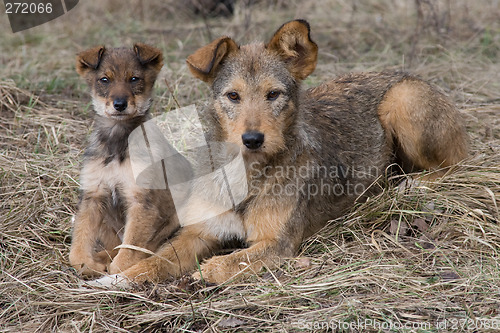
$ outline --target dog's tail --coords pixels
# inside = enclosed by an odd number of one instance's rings
[[[425,82],[413,77],[407,77],[392,87],[385,95],[379,106],[378,112],[381,123],[387,134],[388,140],[394,149],[397,162],[402,166],[404,171],[409,172],[420,170],[435,170],[440,169],[445,170],[466,158],[468,154],[468,137],[459,112],[450,100],[436,88]]]

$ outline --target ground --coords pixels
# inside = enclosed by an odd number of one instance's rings
[[[297,332],[305,331],[386,332],[497,331],[500,326],[500,213],[500,14],[497,1],[403,0],[235,1],[233,16],[206,17],[175,0],[97,1],[82,1],[66,15],[43,25],[13,35],[5,14],[0,13],[0,268],[0,332],[129,332],[174,331],[197,332],[270,331]],[[156,86],[155,114],[208,99],[208,88],[189,75],[184,59],[196,49],[221,35],[229,35],[241,43],[268,39],[283,22],[302,17],[312,24],[312,37],[319,46],[318,68],[303,84],[308,87],[348,71],[408,70],[440,86],[459,106],[471,137],[471,156],[453,173],[431,183],[411,187],[389,186],[305,242],[298,257],[286,261],[279,271],[265,272],[256,278],[222,286],[203,285],[186,278],[177,281],[113,291],[87,287],[68,265],[68,251],[71,240],[71,221],[78,199],[78,175],[83,149],[92,121],[92,109],[85,84],[74,71],[74,54],[93,45],[120,46],[140,41],[155,45],[165,52],[165,65]]]

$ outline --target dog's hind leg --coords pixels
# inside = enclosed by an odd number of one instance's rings
[[[422,170],[441,170],[442,174],[450,167],[466,158],[468,153],[468,136],[460,119],[460,113],[447,97],[429,84],[416,78],[407,78],[393,86],[385,95],[383,100],[380,104],[378,110],[380,121],[388,136],[388,142],[392,145],[395,152],[397,161],[403,168],[407,172]]]

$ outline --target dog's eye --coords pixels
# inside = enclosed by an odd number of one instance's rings
[[[105,83],[109,83],[109,79],[107,77],[103,77],[99,79],[100,82]]]
[[[240,97],[238,93],[234,92],[231,92],[227,93],[227,96],[230,101],[234,102],[238,102],[240,99]]]
[[[136,82],[140,80],[140,79],[141,78],[134,76],[130,78],[130,82]]]
[[[275,100],[279,97],[281,93],[279,91],[273,90],[269,92],[267,96],[267,99],[273,101]]]

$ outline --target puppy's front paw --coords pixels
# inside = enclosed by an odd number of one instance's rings
[[[138,251],[134,251],[127,249],[121,249],[118,253],[114,258],[109,266],[109,270],[108,270],[110,274],[118,274],[123,272],[130,268],[142,260],[147,255]]]
[[[127,257],[119,253],[110,264],[108,270],[110,275],[111,274],[118,274],[123,272],[134,265],[135,263],[134,261]]]
[[[79,275],[80,275],[87,278],[94,278],[102,275],[106,273],[106,265],[102,263],[92,260],[87,260],[86,262],[82,263],[72,263],[72,267],[75,268]]]

